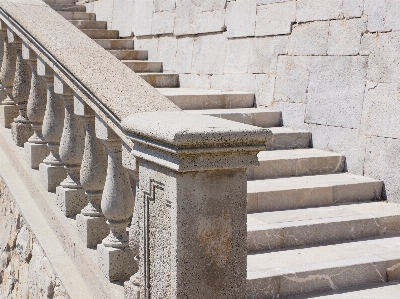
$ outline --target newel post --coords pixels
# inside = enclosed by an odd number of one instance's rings
[[[133,153],[138,163],[139,181],[130,236],[131,245],[138,248],[139,271],[125,284],[125,298],[145,299],[154,298],[182,298],[244,299],[246,295],[246,279],[247,251],[246,246],[247,226],[246,199],[247,187],[246,168],[258,164],[257,153],[265,148],[265,142],[272,133],[268,130],[207,116],[187,114],[183,112],[152,112],[131,115],[122,122],[123,129],[134,142]]]

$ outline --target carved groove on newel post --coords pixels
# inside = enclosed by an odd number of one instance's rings
[[[43,136],[47,142],[50,153],[39,166],[40,173],[44,184],[48,191],[55,191],[56,188],[66,176],[66,174],[63,163],[60,157],[59,152],[60,142],[63,130],[64,114],[64,106],[62,100],[54,93],[54,71],[40,58],[38,58],[38,73],[46,83],[47,87],[47,98],[46,109],[42,129]]]
[[[134,210],[134,199],[128,171],[123,165],[122,158],[122,141],[100,118],[96,116],[96,134],[98,138],[102,139],[106,149],[108,158],[107,174],[101,202],[101,209],[106,219],[110,232],[107,237],[103,239],[102,243],[97,246],[97,251],[99,266],[109,280],[124,280],[129,278],[134,272],[134,255],[129,246],[129,238],[126,230],[129,224],[129,219],[132,215]]]
[[[105,149],[101,140],[96,137],[95,126],[95,113],[85,102],[75,95],[75,113],[80,116],[81,122],[83,123],[85,132],[85,145],[82,163],[80,173],[81,183],[85,191],[87,204],[76,217],[78,230],[80,236],[89,248],[96,246],[108,235],[109,231],[105,218],[101,209],[101,200],[105,183],[107,170],[107,158]]]
[[[18,114],[18,110],[12,97],[13,86],[16,67],[16,45],[9,43],[8,36],[6,36],[4,43],[4,51],[2,65],[1,69],[0,80],[2,84],[6,94],[6,98],[2,100],[0,107],[0,120],[2,125],[7,128],[11,128],[11,123]],[[2,22],[2,27],[4,24]]]

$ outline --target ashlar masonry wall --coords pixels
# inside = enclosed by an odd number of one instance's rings
[[[163,61],[165,70],[179,73],[181,87],[232,90],[255,91],[257,105],[275,108],[283,111],[284,126],[313,131],[313,147],[335,151],[347,155],[347,171],[384,180],[388,199],[400,203],[400,139],[400,50],[400,0],[200,0],[102,0],[86,4],[89,11],[96,12],[98,20],[108,20],[108,28],[119,29],[122,37],[134,36],[136,49],[149,49],[149,59]]]

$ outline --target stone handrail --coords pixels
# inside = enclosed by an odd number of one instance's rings
[[[96,247],[99,266],[109,280],[130,280],[125,283],[126,298],[246,298],[246,167],[258,164],[257,155],[271,134],[268,130],[208,116],[186,114],[137,75],[44,3],[38,0],[1,0],[0,5],[0,34],[5,38],[3,60],[0,77],[2,100],[0,107],[0,119],[3,126],[11,128],[14,140],[18,146],[24,146],[26,158],[32,168],[38,169],[46,190],[57,193],[57,204],[66,217],[76,217],[78,232],[87,247]],[[131,226],[129,237],[126,230],[130,222]]]

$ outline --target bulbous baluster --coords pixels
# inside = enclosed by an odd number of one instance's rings
[[[134,198],[127,169],[123,167],[122,160],[122,141],[103,121],[96,117],[96,134],[98,138],[102,139],[107,151],[108,161],[107,174],[101,204],[101,208],[109,227],[110,233],[97,247],[98,264],[109,280],[121,280],[129,278],[133,274],[135,265],[133,252],[129,247],[129,238],[126,230],[129,223],[129,218],[133,215],[134,205]]]
[[[43,119],[45,114],[47,98],[46,89],[46,85],[37,72],[37,56],[27,45],[23,43],[22,48],[22,52],[23,58],[27,60],[31,68],[31,84],[27,107],[27,114],[28,118],[31,122],[33,133],[24,146],[25,150],[25,157],[30,166],[35,169],[39,167],[39,165],[49,153],[46,140],[44,138],[42,132],[42,127]]]
[[[77,222],[78,232],[87,247],[94,247],[98,244],[108,235],[109,231],[105,218],[101,209],[101,201],[106,177],[107,167],[107,157],[103,143],[96,137],[95,130],[95,114],[77,95],[75,98],[75,113],[80,116],[85,128],[85,148],[80,173],[81,179],[81,183],[85,191],[86,197],[88,203],[76,217]]]
[[[47,142],[50,153],[39,166],[39,170],[42,181],[47,190],[51,192],[54,192],[56,188],[66,176],[66,172],[62,161],[59,155],[60,142],[63,130],[64,112],[64,107],[63,103],[54,91],[54,72],[40,57],[38,60],[38,73],[46,83],[47,87],[47,98],[46,109],[42,128],[43,136]]]
[[[16,45],[9,43],[9,39],[8,34],[5,38],[4,45],[4,52],[2,65],[1,69],[0,80],[5,91],[6,97],[7,98],[3,99],[0,105],[0,121],[3,126],[9,129],[13,120],[18,114],[18,109],[12,97],[13,86],[16,66]]]
[[[84,131],[83,126],[78,116],[74,114],[73,90],[56,74],[54,80],[54,89],[64,103],[65,111],[64,125],[60,143],[60,157],[64,164],[67,175],[65,179],[61,182],[61,186],[56,188],[57,198],[57,204],[68,218],[77,215],[86,204],[84,191],[80,181],[80,171],[84,149]]]
[[[12,136],[14,141],[17,145],[22,147],[32,134],[33,132],[30,121],[27,115],[27,104],[30,92],[31,82],[31,71],[28,63],[23,59],[22,50],[22,43],[21,39],[14,34],[13,39],[14,43],[17,45],[16,56],[17,54],[16,65],[16,70],[14,78],[13,89],[12,95],[14,100],[17,105],[20,114],[16,117],[11,125],[12,132]]]

